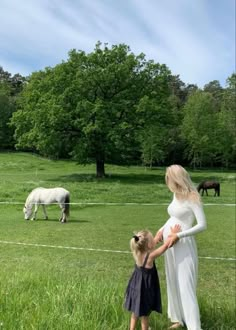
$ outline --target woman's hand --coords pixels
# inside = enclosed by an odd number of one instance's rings
[[[156,234],[154,238],[154,240],[155,244],[156,244],[163,241],[163,229],[161,230],[159,230]]]
[[[170,227],[171,234],[175,234],[181,231],[181,226],[179,224],[175,224],[175,226],[174,227]]]
[[[181,226],[178,224],[177,223],[174,227],[170,227],[170,229],[171,233],[168,236],[168,242],[169,240],[168,248],[172,247],[172,246],[178,242],[179,238],[177,235],[177,233],[181,231]]]

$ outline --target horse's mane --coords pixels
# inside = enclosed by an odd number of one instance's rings
[[[32,196],[35,192],[35,191],[43,189],[46,189],[42,187],[36,187],[38,188],[34,188],[29,194],[26,200],[25,205],[25,206],[29,206],[28,205],[32,198]]]

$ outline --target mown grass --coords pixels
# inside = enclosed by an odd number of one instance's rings
[[[154,232],[167,220],[166,205],[145,206],[141,205],[72,205],[70,222],[64,226],[58,222],[59,210],[55,205],[48,208],[49,221],[42,220],[40,210],[38,221],[23,221],[22,207],[29,192],[37,186],[51,187],[59,185],[71,190],[72,202],[116,202],[169,203],[171,196],[164,184],[164,168],[149,171],[138,167],[127,167],[107,166],[107,172],[111,175],[103,180],[95,179],[95,166],[80,166],[73,162],[63,161],[50,161],[24,153],[8,154],[0,154],[0,202],[12,202],[17,201],[23,204],[0,204],[0,260],[1,264],[0,281],[0,329],[45,329],[120,330],[128,329],[129,315],[122,307],[124,291],[133,268],[133,259],[129,253],[119,253],[92,251],[87,249],[117,250],[127,252],[129,248],[129,240],[133,232],[142,228],[148,228]],[[235,329],[235,261],[199,258],[199,278],[198,293],[203,329]],[[210,257],[235,258],[235,208],[231,206],[215,205],[207,205],[205,209],[209,229],[196,237],[200,257]],[[191,172],[195,183],[204,178],[214,177],[221,182],[222,194],[220,198],[214,198],[209,191],[209,197],[203,197],[203,203],[235,203],[235,183],[233,172],[221,171]],[[152,313],[151,318],[151,329],[166,329],[169,324],[166,313],[166,291],[163,256],[157,260],[162,291],[163,315]],[[84,248],[84,250],[65,249],[53,247],[18,245],[18,243]]]

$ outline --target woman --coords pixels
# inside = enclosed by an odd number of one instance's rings
[[[178,328],[184,325],[190,330],[201,330],[199,309],[196,292],[198,265],[197,250],[194,235],[206,229],[206,222],[204,212],[201,204],[200,197],[187,172],[181,165],[172,165],[166,169],[166,183],[171,192],[173,192],[173,199],[168,208],[168,212],[170,216],[169,220],[165,224],[156,234],[155,239],[156,243],[162,240],[166,241],[169,236],[170,240],[169,247],[172,247],[165,252],[165,266],[167,285],[168,307],[168,316],[173,324],[170,329]],[[178,233],[171,233],[171,228],[176,224],[180,224],[182,231]],[[194,219],[196,219],[197,224],[193,226]]]

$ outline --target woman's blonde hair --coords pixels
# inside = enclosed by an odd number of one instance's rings
[[[138,266],[142,266],[142,257],[144,253],[149,251],[150,249],[150,237],[153,237],[151,232],[147,230],[142,230],[135,234],[130,241],[130,248],[134,258]]]
[[[200,196],[190,177],[188,173],[182,166],[178,165],[171,165],[166,169],[166,173],[165,177],[166,183],[171,192],[175,193],[177,198],[180,199],[188,199],[200,203]]]

